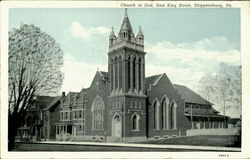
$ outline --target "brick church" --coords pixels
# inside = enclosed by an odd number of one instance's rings
[[[70,92],[66,95],[55,99],[49,105],[46,112],[47,119],[45,120],[43,128],[46,138],[55,138],[59,140],[84,141],[98,141],[121,142],[139,141],[154,138],[164,138],[181,136],[185,136],[188,129],[200,129],[223,128],[227,128],[227,117],[218,114],[219,112],[212,108],[212,104],[185,86],[173,84],[169,79],[165,73],[149,77],[145,77],[145,60],[146,52],[144,52],[144,36],[140,27],[135,37],[126,10],[119,33],[115,35],[113,29],[109,37],[108,66],[108,72],[97,71],[89,88],[83,89],[79,92]]]

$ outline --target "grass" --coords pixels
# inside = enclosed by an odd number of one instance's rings
[[[234,144],[234,136],[218,136],[202,135],[200,136],[193,136],[183,137],[164,139],[154,140],[150,140],[141,142],[139,143],[152,144],[160,144],[160,145],[164,144],[181,145],[187,145],[204,146],[212,146],[229,147],[235,147]]]

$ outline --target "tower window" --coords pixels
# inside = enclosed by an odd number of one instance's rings
[[[133,61],[133,76],[136,77],[136,67],[135,69],[136,65],[136,58],[134,58]],[[133,87],[136,88],[136,78],[133,78]]]
[[[132,117],[132,130],[139,130],[139,120],[140,118],[138,114],[136,112]]]
[[[130,56],[128,59],[128,89],[131,87],[130,82],[131,78],[130,80]]]
[[[113,72],[113,59],[111,59],[110,70],[110,74],[111,86],[110,87],[112,92],[113,90],[113,81],[114,83],[113,77],[114,73]]]
[[[142,81],[141,76],[141,60],[139,57],[138,64],[138,75],[139,87],[138,85],[139,90],[138,91],[142,90],[141,89],[141,79]]]

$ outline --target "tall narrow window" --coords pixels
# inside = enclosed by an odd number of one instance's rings
[[[80,110],[79,113],[79,117],[81,120],[82,116],[82,110]]]
[[[154,101],[153,105],[154,107],[154,129],[159,129],[159,108],[158,101]]]
[[[135,113],[132,117],[132,129],[135,130],[139,130],[139,119],[140,119],[139,115]]]
[[[111,59],[110,70],[111,75],[110,76],[111,84],[110,88],[111,86],[111,91],[113,91],[113,81],[114,83],[113,78],[113,74],[114,76],[113,71],[113,59]]]
[[[133,77],[134,75],[133,82],[133,87],[136,88],[136,77],[135,79],[136,75],[136,59],[134,56],[133,63]]]
[[[119,62],[117,57],[116,56],[114,63],[115,61],[115,89],[114,87],[115,91],[118,87],[118,62]]]
[[[98,96],[97,96],[94,101],[93,101],[91,110],[92,114],[92,130],[99,130],[97,131],[103,130],[104,114],[104,109],[105,109],[103,100]]]
[[[127,66],[128,70],[127,68],[128,76],[127,74],[128,80],[128,88],[129,90],[131,86],[130,83],[131,78],[130,77],[130,64],[131,60],[130,62],[130,57],[128,57],[128,68]]]
[[[168,129],[169,127],[168,128],[169,122],[169,99],[165,96],[162,101],[162,128],[164,129]]]
[[[170,110],[171,108],[170,117],[171,123],[170,121],[171,125],[170,123],[171,127],[169,128],[173,129],[176,129],[177,127],[177,114],[176,110],[177,112],[176,108],[177,110],[177,105],[175,101],[174,100],[171,104]]]
[[[119,87],[118,85],[119,91],[122,87],[123,80],[122,75],[122,67],[123,69],[122,64],[122,59],[120,55],[119,60],[119,78],[118,76],[119,83]]]
[[[142,90],[141,89],[141,58],[139,58],[138,63],[138,79],[139,83],[138,81],[139,87],[138,85],[139,90],[138,91]]]

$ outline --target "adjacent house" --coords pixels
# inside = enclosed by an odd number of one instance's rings
[[[39,140],[43,138],[44,138],[43,123],[45,121],[43,118],[43,109],[48,105],[50,101],[54,99],[54,97],[46,96],[38,96],[33,100],[33,104],[27,109],[27,112],[23,123],[20,124],[23,125],[19,128],[18,129],[17,136],[17,140],[24,141]]]

